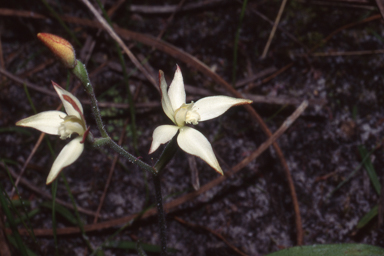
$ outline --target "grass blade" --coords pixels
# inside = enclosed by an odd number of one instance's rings
[[[364,166],[375,189],[378,195],[380,195],[381,187],[380,181],[379,180],[372,163],[369,157],[370,154],[369,154],[364,146],[359,146],[358,148],[361,156],[364,160],[363,161]]]

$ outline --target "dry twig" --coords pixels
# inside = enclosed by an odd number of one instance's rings
[[[116,166],[117,160],[118,162],[119,154],[117,153],[115,153],[112,163],[109,173],[104,189],[102,196],[100,199],[100,200],[93,223],[97,223],[98,219],[103,203],[113,175]],[[127,124],[129,119],[126,119],[118,143],[118,145],[121,145],[123,141],[125,134]]]
[[[174,217],[174,219],[184,225],[191,227],[195,229],[203,229],[209,232],[214,235],[220,239],[235,252],[240,255],[245,256],[247,256],[247,254],[246,254],[233,245],[225,238],[220,233],[213,230],[207,227],[190,223],[178,217]]]
[[[42,190],[37,186],[36,186],[25,179],[21,177],[20,179],[20,183],[27,187],[27,188],[44,197],[48,199],[52,199],[52,198],[51,194],[47,193]],[[55,202],[60,204],[68,208],[73,209],[74,209],[72,204],[59,199],[57,197]],[[95,216],[96,213],[92,211],[85,209],[81,207],[77,206],[78,211],[91,216]],[[17,178],[19,175],[9,166],[7,167],[12,177]],[[4,168],[5,168],[2,162],[0,162],[0,165]]]
[[[98,12],[88,0],[81,0],[89,9],[95,16],[100,23],[103,28],[108,32],[113,39],[117,42],[134,64],[146,77],[156,88],[157,84],[155,80],[141,64],[125,44],[121,39],[109,25],[107,22]]]
[[[287,0],[282,0],[282,1],[278,14],[276,18],[272,29],[265,47],[262,54],[261,59],[263,59],[265,58],[267,54],[271,43],[277,28],[282,15],[284,9],[286,4]]]

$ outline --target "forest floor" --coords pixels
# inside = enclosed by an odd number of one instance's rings
[[[169,84],[178,63],[186,83],[187,103],[211,95],[235,96],[232,88],[245,97],[254,100],[251,106],[272,133],[276,132],[290,115],[306,100],[308,105],[286,131],[277,138],[275,147],[271,146],[255,158],[254,152],[270,137],[252,111],[241,106],[232,108],[220,117],[195,126],[211,143],[225,174],[224,179],[204,162],[179,150],[161,177],[164,200],[168,207],[166,216],[168,246],[177,251],[172,255],[262,255],[299,244],[361,243],[384,246],[384,233],[377,216],[357,229],[358,222],[379,203],[384,161],[384,21],[373,1],[289,1],[283,9],[279,25],[267,50],[266,46],[282,1],[250,0],[246,3],[226,0],[196,1],[123,1],[105,0],[104,5],[118,34],[157,82],[158,70],[162,69]],[[28,223],[35,230],[36,242],[24,233],[22,224],[18,225],[24,242],[38,255],[54,255],[55,248],[52,234],[51,187],[44,184],[54,158],[49,151],[51,146],[56,156],[66,143],[56,136],[46,135],[28,161],[41,133],[36,130],[14,126],[17,121],[38,112],[56,109],[61,104],[50,83],[54,81],[75,94],[83,104],[85,118],[94,136],[99,136],[87,95],[76,80],[35,36],[41,32],[59,35],[74,44],[78,58],[87,66],[106,128],[112,138],[130,152],[149,164],[154,164],[163,148],[148,156],[154,129],[159,125],[171,123],[162,110],[158,88],[147,79],[124,54],[129,78],[125,81],[113,39],[106,33],[86,6],[80,1],[19,1],[4,1],[0,6],[0,145],[0,184],[15,204],[20,197],[25,200],[24,207],[16,206],[22,216],[24,208],[30,215]],[[88,240],[95,248],[108,240],[103,249],[104,255],[137,255],[133,245],[139,240],[144,244],[159,245],[152,176],[106,148],[98,149],[86,143],[84,152],[76,162],[63,170],[85,226]],[[59,255],[91,255],[90,250],[70,217],[75,215],[68,192],[61,177],[58,182],[57,197],[67,205],[57,215]],[[135,98],[137,145],[136,151],[127,93],[128,87]],[[19,195],[13,193],[9,173],[16,179],[27,164],[17,187]],[[106,182],[112,170],[112,178],[99,214],[95,220]],[[11,251],[16,255],[16,249],[8,243]],[[55,18],[47,5],[58,14]],[[244,166],[237,165],[244,160],[248,163]],[[57,17],[68,27],[68,32]]]

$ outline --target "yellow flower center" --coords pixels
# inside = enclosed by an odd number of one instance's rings
[[[200,115],[195,111],[193,109],[194,102],[189,103],[191,104],[183,104],[180,108],[175,111],[175,118],[176,124],[180,127],[182,127],[186,124],[184,123],[196,125],[200,119]]]
[[[85,130],[85,125],[83,121],[75,116],[69,116],[65,117],[63,122],[60,124],[58,133],[59,133],[61,139],[65,140],[66,138],[70,138],[73,133],[77,133],[80,137],[83,135],[86,129]]]

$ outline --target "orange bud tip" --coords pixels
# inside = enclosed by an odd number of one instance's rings
[[[74,49],[72,45],[66,40],[58,36],[52,34],[46,33],[38,33],[37,36],[55,55],[64,65],[66,68],[73,69],[76,65],[77,63]]]

